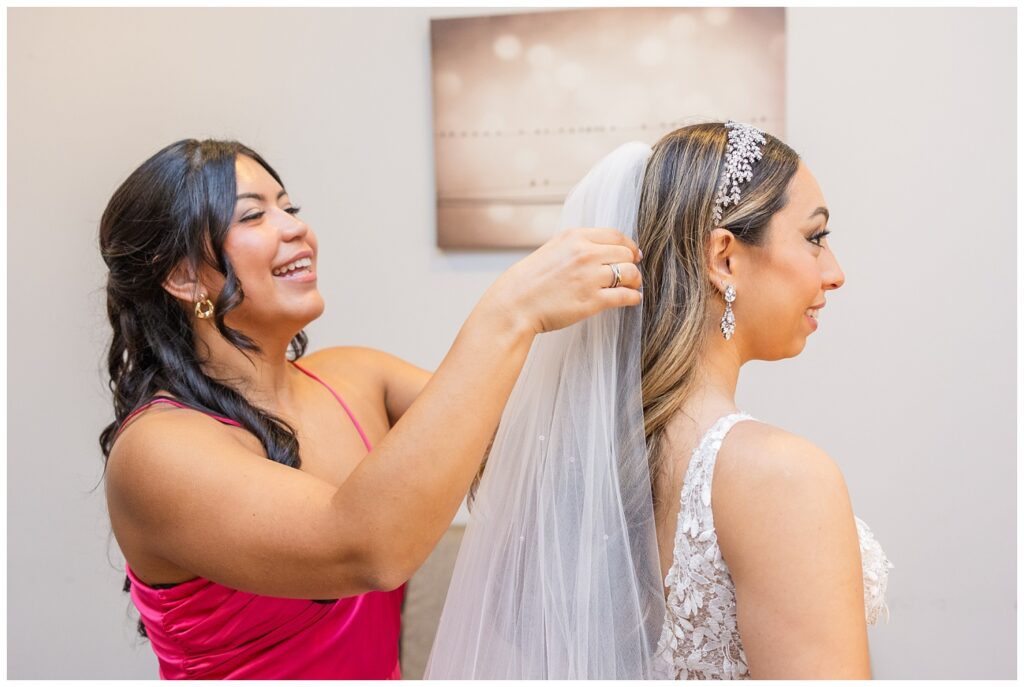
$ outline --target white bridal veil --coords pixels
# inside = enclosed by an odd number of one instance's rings
[[[528,679],[650,678],[652,657],[665,613],[645,443],[640,386],[640,307],[612,309],[564,329],[537,336],[505,408],[464,536],[426,672],[426,678]],[[635,239],[640,189],[651,147],[629,142],[607,156],[570,192],[563,209],[562,226],[614,227]]]

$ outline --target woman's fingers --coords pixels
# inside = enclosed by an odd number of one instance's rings
[[[576,230],[594,243],[607,244],[614,246],[622,246],[628,248],[632,254],[632,258],[627,261],[632,262],[637,262],[641,256],[640,250],[634,241],[618,230],[610,228],[584,228]]]
[[[597,296],[597,299],[603,309],[618,307],[633,306],[639,305],[643,299],[640,291],[630,288],[621,286],[616,288],[601,289]]]
[[[637,262],[635,253],[629,247],[622,245],[595,245],[595,256],[600,262],[605,264],[618,263],[633,263]]]
[[[601,288],[613,288],[624,287],[632,289],[639,289],[642,285],[642,279],[641,274],[637,266],[630,262],[620,262],[601,265],[597,282]],[[613,264],[617,267],[619,275],[619,282],[615,285],[615,273],[611,266]]]
[[[515,317],[531,326],[537,333],[562,328],[610,307],[634,305],[640,300],[641,274],[635,263],[640,254],[634,242],[618,230],[606,228],[574,228],[559,233],[538,249],[506,271],[492,287],[490,292],[503,313],[515,313]],[[617,284],[611,265],[615,265],[619,275]]]

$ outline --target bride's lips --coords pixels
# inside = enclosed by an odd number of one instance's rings
[[[812,331],[816,331],[818,327],[818,322],[816,318],[812,317],[805,312],[804,315],[805,319],[809,321],[812,327]],[[825,305],[825,303],[821,303],[821,304],[813,306],[810,308],[819,312]]]

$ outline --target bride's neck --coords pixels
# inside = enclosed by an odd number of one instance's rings
[[[693,420],[696,425],[703,426],[726,414],[734,412],[738,409],[735,400],[739,372],[743,362],[738,347],[726,341],[719,335],[716,340],[714,336],[705,348],[697,365],[695,385],[681,409],[683,415]]]

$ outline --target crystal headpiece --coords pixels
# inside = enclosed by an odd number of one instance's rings
[[[740,199],[738,183],[752,179],[752,161],[762,158],[762,151],[758,144],[764,145],[766,141],[762,131],[750,125],[728,120],[724,126],[729,129],[724,170],[719,184],[713,211],[713,221],[716,226],[721,222],[723,208],[731,204],[737,204]]]

